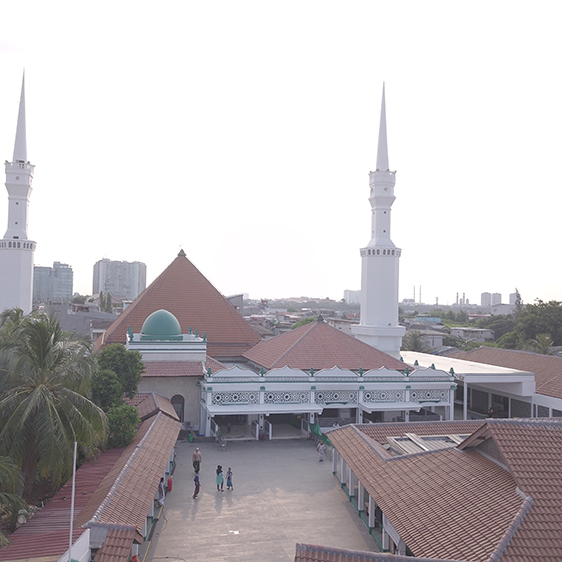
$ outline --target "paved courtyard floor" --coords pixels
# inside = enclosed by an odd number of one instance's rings
[[[150,543],[145,545],[140,557],[148,562],[167,559],[173,561],[285,562],[294,561],[296,542],[362,550],[379,550],[331,470],[331,461],[319,462],[313,442],[306,440],[280,440],[276,441],[241,441],[229,442],[226,451],[221,451],[217,444],[178,442],[176,449],[177,456],[172,491],[168,494]],[[202,485],[199,499],[192,499],[194,474],[191,462],[191,456],[196,446],[200,448],[203,458],[200,475]],[[220,463],[225,473],[232,466],[234,490],[222,492],[216,491],[215,470]]]

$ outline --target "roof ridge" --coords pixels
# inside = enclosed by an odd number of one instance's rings
[[[298,328],[296,329],[298,330],[302,328],[302,333],[295,341],[292,345],[288,347],[285,351],[276,361],[276,363],[280,362],[285,356],[289,354],[289,352],[293,350],[297,344],[299,344],[310,331],[314,329],[314,328],[319,322],[315,321]]]
[[[527,514],[528,514],[534,503],[532,496],[524,496],[524,500],[505,531],[500,538],[496,547],[486,560],[486,562],[498,562],[502,557],[517,531],[523,522]]]

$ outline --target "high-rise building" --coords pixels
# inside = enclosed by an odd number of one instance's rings
[[[33,303],[58,302],[66,303],[71,300],[73,292],[73,270],[69,265],[58,262],[54,262],[52,267],[34,266],[33,289]]]
[[[502,299],[502,295],[499,293],[492,293],[491,298],[491,302],[492,306],[499,304],[501,304]]]
[[[511,304],[513,305],[517,303],[518,293],[511,293],[509,296],[509,304]]]
[[[344,293],[344,299],[347,304],[358,304],[360,303],[360,299],[361,291],[351,290],[345,290]]]
[[[103,259],[94,264],[93,275],[93,294],[106,293],[110,293],[113,297],[127,299],[135,299],[146,287],[146,265],[141,262],[137,262],[114,261],[107,259]]]
[[[6,183],[9,198],[8,207],[8,227],[4,237],[0,242],[0,312],[9,308],[20,308],[26,313],[30,313],[32,306],[33,274],[33,262],[36,243],[28,239],[27,233],[29,200],[31,193],[34,167],[27,159],[25,107],[25,81],[22,79],[22,85],[16,134],[13,157],[11,162],[5,161]]]
[[[376,171],[370,173],[370,194],[369,199],[372,211],[371,238],[367,246],[360,250],[362,261],[360,324],[352,326],[352,332],[356,338],[378,349],[396,357],[399,355],[405,328],[399,325],[398,304],[399,261],[401,250],[395,246],[390,237],[391,207],[394,201],[395,172],[389,170],[386,124],[385,91],[383,87],[377,156]]]
[[[487,292],[483,292],[485,293],[481,293],[481,306],[484,307],[490,307],[492,302],[492,297],[491,293]]]

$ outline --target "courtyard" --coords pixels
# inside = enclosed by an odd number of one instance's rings
[[[276,440],[272,441],[230,441],[224,451],[214,442],[193,443],[178,441],[176,463],[172,491],[168,493],[164,508],[156,511],[157,521],[150,541],[146,542],[139,554],[141,561],[174,560],[196,562],[201,561],[288,562],[294,559],[296,542],[300,542],[360,550],[378,550],[376,544],[332,472],[331,461],[319,462],[314,443],[308,440]],[[215,481],[215,469],[219,463],[225,472],[232,466],[234,491],[222,492],[217,492]],[[196,445],[202,452],[201,478],[201,491],[197,499],[192,499],[194,474],[191,458]]]

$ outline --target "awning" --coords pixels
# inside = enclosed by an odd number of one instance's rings
[[[419,411],[423,406],[423,404],[416,403],[412,402],[366,402],[360,401],[359,404],[360,409],[369,413],[376,411],[402,411],[406,410],[419,412]]]
[[[323,410],[323,406],[309,403],[295,403],[293,404],[223,404],[219,405],[215,404],[210,405],[206,405],[206,410],[211,416],[220,415],[233,415],[256,414],[270,415],[271,414],[288,414],[292,413],[296,414],[311,413],[320,414]]]

